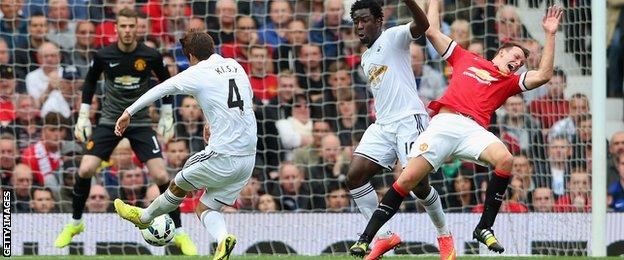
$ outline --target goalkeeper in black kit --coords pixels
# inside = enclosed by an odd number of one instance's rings
[[[170,182],[156,133],[152,128],[147,108],[135,113],[132,123],[121,137],[114,134],[114,125],[125,109],[151,88],[149,82],[153,72],[161,83],[170,77],[168,70],[164,67],[162,57],[157,51],[137,41],[137,13],[130,9],[123,9],[118,14],[116,22],[117,42],[102,48],[94,57],[83,87],[81,107],[74,131],[75,137],[82,142],[86,142],[87,153],[83,156],[74,186],[73,211],[72,221],[66,225],[55,241],[55,247],[62,248],[67,246],[74,236],[84,231],[85,225],[82,216],[91,185],[91,180],[102,161],[109,159],[112,152],[122,138],[128,138],[135,153],[141,162],[145,163],[153,180],[158,186],[161,193],[166,191]],[[175,245],[179,247],[184,255],[197,255],[197,250],[189,235],[182,230],[179,208],[169,214],[176,225]],[[89,117],[89,107],[97,86],[97,82],[103,71],[105,76],[104,91],[100,121],[93,131]],[[163,98],[158,131],[167,140],[173,137],[173,120],[172,97]]]

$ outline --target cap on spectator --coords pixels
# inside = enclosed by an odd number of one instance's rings
[[[66,141],[68,142],[64,142],[61,148],[61,155],[67,156],[82,155],[83,153],[83,147],[79,144],[73,141]]]
[[[62,78],[67,80],[71,80],[80,79],[81,77],[80,72],[75,65],[67,65],[63,67],[62,68]]]
[[[0,64],[0,79],[13,79],[14,77],[14,71],[12,66],[2,64],[1,66]]]

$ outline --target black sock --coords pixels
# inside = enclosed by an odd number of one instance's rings
[[[510,177],[502,177],[496,174],[493,174],[491,179],[489,180],[488,187],[486,191],[486,199],[484,205],[484,210],[478,225],[477,226],[478,229],[490,229],[493,225],[502,203],[505,197],[505,193],[511,178]]]
[[[181,226],[180,210],[178,206],[175,210],[168,213],[174,223],[176,228],[182,227]],[[165,193],[167,191],[169,184],[167,183],[168,184],[159,185],[158,187],[161,194]]]
[[[362,242],[370,243],[378,231],[385,223],[391,219],[393,215],[397,212],[403,200],[407,194],[403,194],[395,189],[393,184],[388,191],[382,199],[370,220],[369,221],[364,232],[360,237],[359,241]]]
[[[88,198],[90,190],[91,184],[91,178],[81,178],[80,176],[76,176],[73,192],[73,198],[72,202],[73,212],[72,217],[76,220],[81,219],[84,210],[85,204]]]

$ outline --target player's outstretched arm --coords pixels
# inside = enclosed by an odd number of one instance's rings
[[[179,78],[186,73],[181,73],[152,88],[145,93],[131,105],[125,109],[121,117],[117,120],[115,128],[115,135],[121,136],[129,124],[131,116],[142,109],[148,106],[157,100],[167,95],[184,94],[192,94],[188,91],[185,91],[182,87],[178,87],[174,80],[179,83],[178,78]]]
[[[548,8],[547,14],[543,19],[542,26],[545,33],[545,42],[542,57],[538,69],[527,72],[524,84],[529,90],[543,85],[549,81],[553,74],[553,70],[555,47],[555,36],[560,23],[561,18],[563,14],[563,10],[562,7],[556,6],[552,6]]]
[[[417,38],[423,35],[430,25],[427,19],[427,17],[423,11],[414,0],[404,0],[404,4],[405,3],[412,14],[413,18],[413,21],[410,26],[410,30],[413,38]]]
[[[430,25],[426,32],[426,36],[440,55],[444,54],[451,43],[452,39],[440,31],[440,27],[439,6],[440,5],[439,0],[430,0],[428,5],[427,18]]]

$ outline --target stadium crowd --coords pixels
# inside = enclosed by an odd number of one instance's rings
[[[241,63],[249,75],[254,93],[254,108],[258,123],[257,167],[236,203],[225,211],[352,212],[355,208],[344,180],[352,154],[366,128],[375,120],[374,102],[360,65],[360,55],[365,51],[349,20],[350,0],[273,1],[97,0],[0,0],[0,171],[3,189],[12,189],[14,212],[71,212],[72,189],[81,157],[87,147],[75,141],[72,130],[81,102],[81,86],[94,54],[99,48],[117,41],[114,24],[116,12],[127,7],[141,11],[137,32],[144,44],[160,51],[171,76],[189,67],[177,39],[189,28],[207,30],[216,41],[218,53]],[[514,154],[513,176],[502,211],[516,213],[531,212],[587,212],[591,210],[591,114],[587,96],[577,93],[566,95],[567,76],[564,70],[556,69],[550,82],[544,87],[511,97],[494,116],[489,130],[497,134]],[[513,0],[485,4],[484,0],[446,1],[442,29],[464,48],[490,58],[501,43],[516,40],[532,52],[525,65],[527,70],[538,67],[542,45],[527,32]],[[110,160],[102,164],[93,183],[86,206],[89,212],[111,212],[111,200],[118,198],[144,208],[160,194],[126,140],[116,146]],[[439,171],[430,175],[432,185],[437,189],[447,212],[482,212],[489,168],[450,158]],[[176,113],[175,138],[163,145],[168,171],[173,177],[190,155],[203,149],[210,137],[204,133],[203,114],[196,100],[187,96],[176,96],[174,104]],[[451,69],[422,37],[411,45],[412,67],[422,101],[426,103],[443,95]],[[585,39],[590,20],[579,14],[588,14],[589,1],[563,1],[568,13],[564,22],[567,52],[574,53],[581,67],[588,68],[589,53]],[[610,210],[624,212],[624,132],[617,132],[608,141],[608,169],[607,173]],[[384,25],[389,27],[400,23],[405,15],[397,1],[385,0]],[[402,167],[397,164],[395,169],[372,180],[381,197]],[[182,212],[192,212],[202,191],[187,196],[181,207]],[[105,95],[100,90],[92,101],[91,121],[95,124],[99,116],[98,107]],[[423,211],[413,198],[405,202],[402,210],[409,212]],[[158,121],[158,103],[150,108],[154,127]],[[530,6],[537,8],[541,1],[533,0]]]

